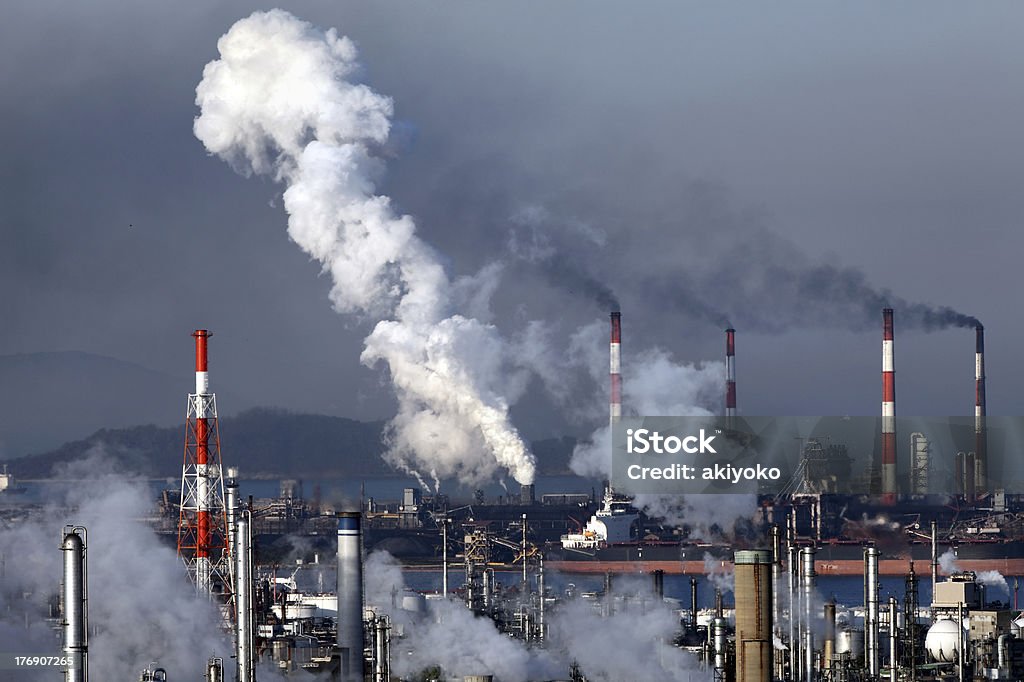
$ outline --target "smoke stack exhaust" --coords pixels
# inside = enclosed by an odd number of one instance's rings
[[[621,364],[620,359],[621,337],[621,314],[618,310],[610,313],[611,325],[610,352],[610,423],[613,427],[622,415],[621,402]]]
[[[337,536],[338,543],[337,554],[337,644],[340,655],[340,679],[344,682],[362,682],[364,675],[363,596],[361,512],[343,512],[339,514]]]
[[[883,314],[882,371],[882,384],[883,388],[882,405],[881,462],[882,472],[882,500],[884,504],[891,505],[895,503],[897,486],[897,468],[895,422],[894,338],[893,308],[884,308]]]
[[[976,493],[984,494],[988,489],[987,454],[986,405],[985,373],[984,360],[984,325],[978,324],[975,329],[976,333],[976,394],[975,417],[975,465],[976,469],[975,484]]]
[[[735,362],[735,329],[729,328],[725,330],[726,336],[726,384],[725,413],[727,425],[731,426],[733,418],[736,416],[736,385]]]
[[[63,653],[67,660],[65,671],[65,679],[69,682],[88,682],[88,624],[86,534],[86,528],[69,526],[64,528],[64,536],[61,546],[63,554],[63,582],[62,586],[63,604],[62,613]]]

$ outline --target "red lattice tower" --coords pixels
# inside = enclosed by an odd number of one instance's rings
[[[194,332],[196,385],[195,392],[188,395],[178,532],[178,553],[199,593],[226,598],[230,595],[230,560],[227,541],[223,478],[221,472],[220,444],[215,394],[210,392],[207,365],[207,342],[212,333],[201,329]]]

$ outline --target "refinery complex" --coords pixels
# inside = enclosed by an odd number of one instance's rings
[[[1018,21],[956,12],[913,13],[904,24],[838,5],[821,14],[773,6],[764,28],[742,11],[699,5],[652,7],[484,4],[307,3],[318,21],[341,19],[354,38],[275,9],[136,7],[109,18],[77,3],[52,13],[25,3],[0,24],[7,170],[0,192],[2,275],[27,290],[5,296],[0,449],[0,682],[770,682],[1024,682],[1024,416],[1011,416],[1020,369],[1004,274],[1019,266],[1019,175]],[[905,332],[942,332],[900,357]],[[961,414],[912,415],[910,406]]]
[[[362,499],[361,508],[343,509],[304,499],[295,481],[284,481],[279,498],[253,499],[241,488],[238,468],[221,458],[216,399],[210,387],[207,330],[195,330],[195,392],[189,395],[180,493],[165,493],[151,529],[174,546],[198,600],[216,607],[229,650],[213,652],[203,663],[208,682],[287,678],[385,682],[389,680],[454,679],[441,665],[412,672],[400,666],[420,628],[445,627],[445,609],[455,608],[531,652],[558,648],[563,614],[582,607],[589,616],[588,627],[615,627],[618,614],[674,614],[659,641],[686,657],[689,678],[743,682],[798,681],[1024,679],[1024,647],[1015,581],[1012,595],[992,592],[993,577],[1019,576],[1024,542],[1015,523],[1019,498],[991,486],[986,478],[986,427],[983,329],[976,328],[975,450],[956,455],[957,495],[929,495],[911,487],[928,476],[929,459],[912,448],[899,448],[895,431],[894,312],[882,310],[882,398],[877,475],[866,477],[878,486],[874,495],[847,495],[828,490],[830,459],[847,459],[843,447],[802,444],[799,478],[781,494],[760,494],[747,531],[717,544],[684,523],[673,526],[606,483],[601,494],[558,493],[536,496],[532,484],[499,502],[467,504],[412,487],[396,502]],[[59,606],[51,625],[60,632],[65,679],[86,682],[89,672],[88,528],[68,525],[53,560],[64,559]],[[364,586],[378,568],[367,556],[386,554],[408,571],[442,573],[437,587],[415,590],[396,583],[383,603]],[[622,419],[622,318],[617,310],[610,317],[610,423]],[[735,330],[727,329],[723,419],[736,420]],[[862,598],[846,602],[826,597],[818,579],[843,575],[862,577]],[[589,671],[587,658],[574,658],[562,673],[535,679],[609,679],[602,671]],[[276,547],[283,538],[306,537],[305,556],[286,566]],[[858,518],[907,519],[871,536],[855,537]],[[139,680],[179,680],[170,660],[145,668]],[[681,576],[689,594],[667,596],[666,576]],[[593,573],[601,584],[584,591],[564,579]],[[481,665],[463,680],[501,680],[501,674]],[[883,595],[880,576],[899,576],[901,589]],[[317,585],[300,585],[295,576],[302,570],[318,575]],[[899,452],[911,453],[906,475],[896,464]],[[701,608],[697,580],[706,591],[714,606]],[[729,575],[730,584],[702,579],[714,573]],[[336,579],[324,585],[324,569]]]

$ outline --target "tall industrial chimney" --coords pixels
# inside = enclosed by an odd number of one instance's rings
[[[725,408],[726,423],[731,427],[733,418],[736,416],[736,385],[735,362],[735,329],[729,328],[725,330],[726,336],[726,385]]]
[[[772,595],[771,572],[772,554],[767,550],[741,550],[734,553],[735,575],[736,666],[736,682],[772,682],[773,644],[771,605]]]
[[[88,682],[88,617],[86,536],[87,532],[84,527],[68,526],[64,528],[64,535],[61,547],[63,554],[63,583],[62,587],[63,605],[62,629],[63,633],[63,653],[67,661],[65,668],[65,681],[70,682]]]
[[[341,512],[338,519],[337,580],[337,644],[340,655],[340,679],[344,682],[362,682],[364,675],[363,593],[361,519],[361,512]]]
[[[984,327],[979,323],[975,328],[976,334],[976,395],[975,418],[975,465],[976,469],[975,484],[975,491],[983,495],[988,489],[987,451],[986,406],[985,373],[984,362]]]
[[[833,599],[824,604],[824,632],[823,655],[823,668],[827,670],[831,669],[832,659],[835,652],[836,638],[836,601]]]
[[[883,394],[882,399],[882,431],[881,436],[882,498],[883,504],[892,505],[896,502],[897,480],[897,453],[895,427],[894,335],[893,320],[893,308],[884,308],[883,314],[882,371]]]
[[[223,482],[220,455],[216,397],[209,389],[207,344],[211,333],[199,328],[192,335],[195,340],[195,393],[188,395],[185,436],[185,448],[182,472],[181,501],[178,531],[178,553],[184,562],[199,593],[211,596],[218,591],[228,594],[230,590],[230,571]]]
[[[622,415],[621,402],[621,365],[620,358],[621,336],[621,312],[615,311],[610,313],[611,325],[610,350],[610,423],[613,427]]]

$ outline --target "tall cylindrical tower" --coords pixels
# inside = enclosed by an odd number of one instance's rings
[[[237,675],[238,682],[253,682],[255,678],[255,652],[254,629],[255,623],[253,597],[253,569],[251,545],[251,511],[246,510],[236,515],[234,526],[235,537],[234,541],[235,581],[236,626],[235,635]]]
[[[802,646],[804,679],[810,680],[814,679],[814,628],[813,624],[816,583],[815,559],[816,549],[812,547],[803,547],[801,551],[801,576],[803,616],[802,620],[803,628]]]
[[[64,528],[63,539],[61,546],[63,557],[62,608],[63,656],[69,660],[65,669],[65,682],[88,682],[88,617],[86,528],[69,526]]]
[[[773,647],[771,605],[772,594],[771,575],[772,552],[765,550],[742,550],[734,553],[735,570],[736,665],[736,682],[771,682],[772,676]]]
[[[621,344],[621,314],[618,310],[610,313],[611,326],[610,349],[610,422],[613,427],[622,415],[622,390],[620,354]]]
[[[874,547],[866,547],[864,554],[865,569],[864,574],[865,616],[865,660],[869,676],[873,679],[878,677],[880,671],[879,652],[880,647],[879,636],[879,550]]]
[[[827,670],[831,668],[832,658],[835,652],[836,636],[836,601],[833,599],[824,604],[824,631],[823,654],[823,668]]]
[[[731,425],[731,421],[736,415],[736,384],[735,361],[735,329],[729,328],[725,330],[726,336],[726,384],[725,407],[725,416],[727,420],[727,424]]]
[[[976,334],[976,394],[975,417],[975,493],[985,494],[988,488],[986,409],[986,396],[984,354],[984,327],[979,323],[975,328]]]
[[[338,604],[337,627],[337,644],[341,658],[340,674],[342,682],[362,682],[364,674],[363,594],[361,516],[360,512],[341,512],[338,519],[337,540],[337,596]]]
[[[895,426],[894,330],[893,308],[884,308],[883,313],[882,371],[882,384],[883,388],[881,410],[882,414],[881,451],[882,500],[886,504],[892,505],[896,502],[897,482],[897,452]]]

